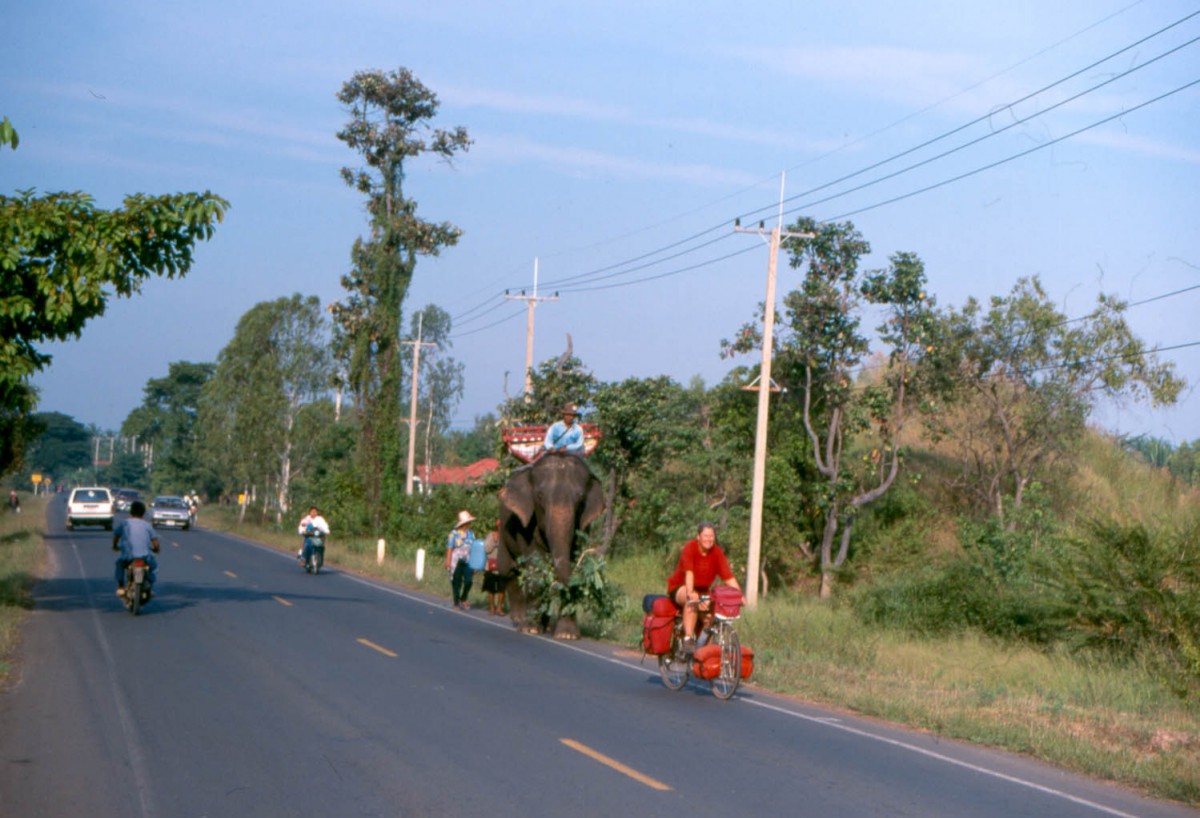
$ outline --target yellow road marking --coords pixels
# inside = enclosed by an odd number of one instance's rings
[[[288,607],[292,607],[294,605],[287,600],[281,597],[277,596],[271,597],[281,604]]]
[[[230,571],[227,570],[223,572],[228,576],[232,578],[237,578],[236,574]]]
[[[201,555],[195,554],[194,553],[193,558],[194,559],[198,561],[203,561],[203,557]]]
[[[651,788],[662,791],[671,790],[671,787],[639,772],[572,739],[562,738],[561,743]]]
[[[399,655],[364,638],[358,638],[357,641],[361,644],[390,657],[395,658]]]

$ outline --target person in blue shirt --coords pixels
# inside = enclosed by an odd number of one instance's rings
[[[115,563],[115,577],[117,585],[117,596],[124,597],[125,569],[130,561],[140,558],[145,559],[150,569],[148,576],[149,585],[153,586],[156,578],[157,561],[153,554],[159,552],[159,541],[152,525],[144,520],[146,506],[142,501],[138,500],[131,503],[129,510],[130,517],[118,524],[114,531],[112,550],[121,552]]]
[[[584,451],[584,437],[582,427],[576,422],[579,414],[577,407],[573,404],[567,404],[562,409],[562,420],[554,423],[547,431],[543,446],[546,451],[563,451],[582,455]]]
[[[481,570],[484,566],[485,550],[483,541],[477,540],[469,524],[476,519],[466,509],[459,512],[457,523],[447,539],[445,566],[451,577],[453,608],[467,610],[470,606],[467,600],[473,581],[476,563]]]

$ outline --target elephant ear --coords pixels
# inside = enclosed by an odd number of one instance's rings
[[[527,527],[530,523],[533,513],[533,495],[532,482],[528,471],[522,470],[514,473],[506,484],[499,492],[499,500],[502,506],[512,511],[520,520],[522,527]]]
[[[599,517],[606,507],[605,497],[599,481],[593,477],[589,477],[588,484],[579,523],[579,529],[586,528],[589,524]]]

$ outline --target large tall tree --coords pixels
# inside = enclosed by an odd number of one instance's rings
[[[437,255],[441,249],[455,244],[461,232],[449,223],[432,223],[417,217],[417,202],[405,195],[405,166],[428,152],[447,161],[472,143],[463,127],[446,130],[430,126],[440,106],[436,96],[406,68],[386,73],[376,70],[358,72],[342,88],[338,95],[351,117],[337,137],[362,156],[365,167],[341,170],[345,182],[366,196],[370,227],[369,237],[357,239],[351,252],[351,271],[341,279],[348,296],[333,309],[346,380],[358,408],[359,440],[357,451],[365,498],[379,523],[384,495],[399,492],[404,461],[400,445],[402,367],[399,350],[402,306],[419,256]]]
[[[121,209],[98,209],[91,197],[81,192],[56,192],[39,196],[26,189],[11,197],[0,195],[0,429],[7,439],[29,433],[25,421],[36,405],[36,394],[29,385],[30,376],[49,365],[51,356],[37,349],[42,342],[78,337],[87,321],[103,314],[111,296],[131,297],[150,276],[183,277],[191,267],[195,242],[210,238],[229,205],[224,199],[210,192],[151,196],[140,193],[126,197]],[[0,143],[16,148],[19,139],[6,117],[0,125]],[[18,452],[0,458],[0,467],[6,468],[20,458]]]
[[[1131,330],[1124,318],[1125,302],[1102,294],[1091,314],[1071,320],[1057,309],[1036,277],[1019,280],[1007,296],[992,297],[986,309],[974,299],[945,317],[944,334],[962,396],[961,407],[950,415],[950,439],[962,464],[960,486],[1008,529],[1014,525],[1009,506],[1020,508],[1029,485],[1068,455],[1098,400],[1128,398],[1147,400],[1156,405],[1173,404],[1184,385],[1170,362],[1162,362]]]
[[[314,442],[310,433],[300,434],[298,424],[302,411],[331,388],[331,360],[327,342],[328,329],[318,297],[294,295],[255,305],[239,321],[233,338],[220,353],[214,377],[205,385],[200,411],[201,446],[207,458],[217,465],[225,487],[241,489],[252,484],[273,492],[277,519],[289,510],[291,481],[310,463]]]
[[[890,489],[898,475],[902,458],[900,437],[921,403],[926,359],[940,348],[931,337],[936,328],[932,299],[926,294],[923,264],[913,253],[896,253],[885,270],[867,271],[859,266],[871,247],[851,223],[819,223],[804,217],[789,229],[813,237],[787,239],[791,267],[805,270],[801,287],[785,295],[778,350],[780,380],[794,384],[793,398],[802,402],[800,417],[811,444],[810,455],[820,478],[813,491],[823,519],[818,556],[822,597],[831,594],[833,578],[847,560],[855,515]],[[874,331],[880,347],[871,372],[862,372],[871,355],[871,339],[860,326],[868,309],[881,312],[884,320]],[[736,346],[744,350],[761,343],[756,328],[748,325],[740,334]],[[854,444],[865,440],[871,443],[863,458],[851,458]]]

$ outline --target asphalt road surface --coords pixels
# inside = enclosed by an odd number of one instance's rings
[[[745,688],[725,703],[698,685],[673,693],[662,687],[655,667],[628,652],[585,641],[567,644],[516,633],[499,618],[450,610],[447,601],[330,570],[306,576],[294,558],[233,537],[201,531],[163,532],[157,595],[135,619],[113,594],[111,535],[98,529],[65,532],[60,502],[49,509],[49,576],[35,587],[36,607],[23,633],[20,671],[0,702],[0,816],[240,816],[736,816],[1024,816],[1076,818],[1197,816],[1193,809],[1143,798],[1024,759],[823,711]],[[328,556],[336,563],[337,540],[332,538]]]

